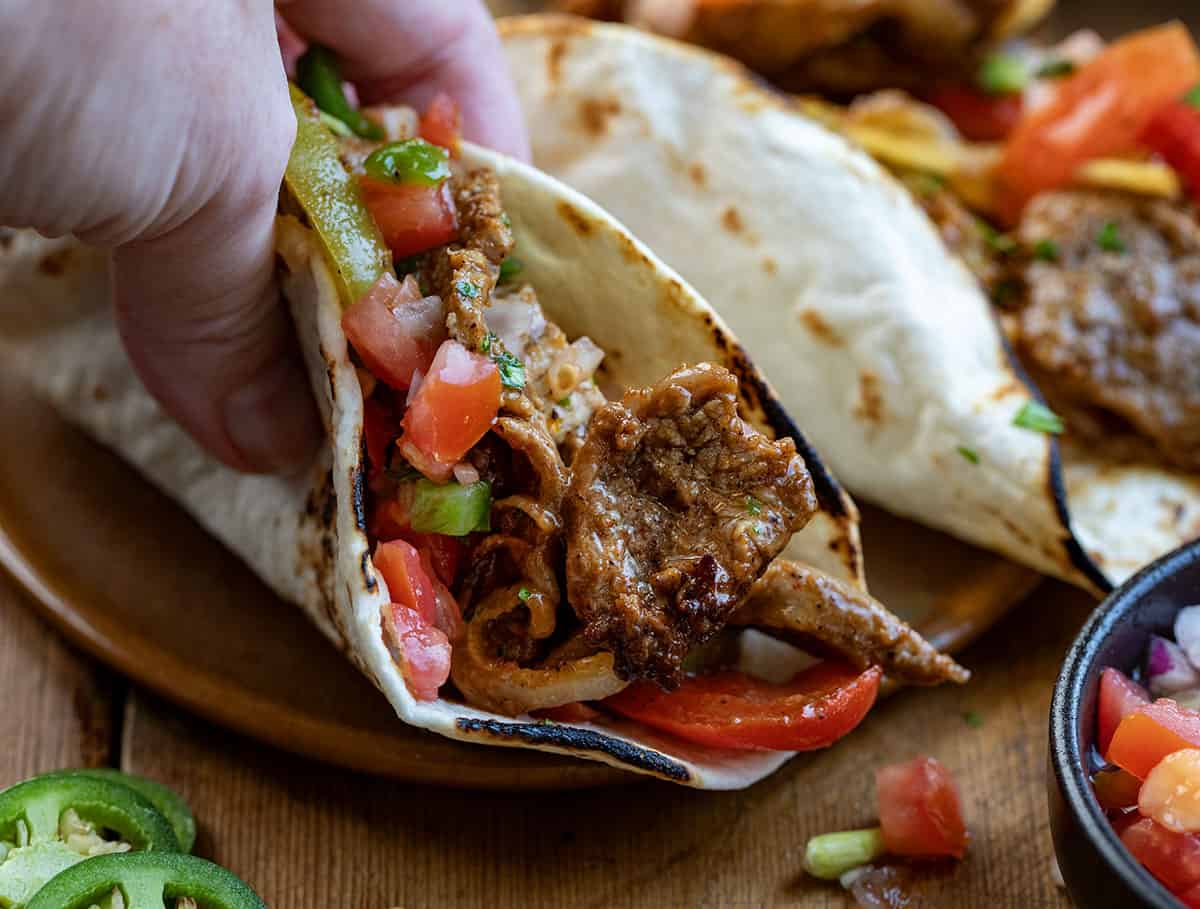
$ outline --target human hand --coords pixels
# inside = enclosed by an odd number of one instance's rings
[[[306,377],[273,278],[273,227],[278,193],[295,131],[271,5],[265,0],[110,0],[103,4],[0,0],[0,33],[6,37],[0,78],[0,225],[34,228],[50,237],[70,233],[112,250],[116,317],[130,357],[149,391],[213,454],[238,469],[268,471],[296,465],[310,453],[320,433]],[[438,91],[447,91],[461,104],[465,136],[521,157],[529,155],[519,107],[507,76],[489,15],[479,0],[284,0],[278,8],[301,35],[333,47],[366,103],[400,99],[421,107]]]

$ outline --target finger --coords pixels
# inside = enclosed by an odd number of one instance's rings
[[[358,0],[352,3],[332,3],[321,0],[282,0],[277,4],[288,22],[305,37],[331,47],[342,58],[344,75],[355,84],[364,102],[403,101],[422,109],[440,90],[453,96],[462,110],[465,137],[522,159],[529,159],[529,144],[517,95],[508,72],[493,21],[481,0]]]
[[[119,326],[131,359],[148,389],[201,444],[226,463],[246,471],[276,471],[305,461],[319,437],[319,425],[291,326],[274,282],[273,230],[279,188],[295,128],[282,70],[273,48],[273,25],[264,23],[263,59],[272,65],[273,83],[252,94],[229,87],[238,97],[236,104],[215,88],[213,102],[229,110],[226,121],[208,125],[226,139],[209,146],[202,169],[220,174],[206,201],[155,236],[118,247],[113,253],[114,295]]]

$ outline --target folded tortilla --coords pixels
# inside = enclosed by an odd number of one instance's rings
[[[619,719],[570,725],[502,716],[448,701],[414,700],[384,640],[379,616],[388,599],[371,563],[366,529],[361,389],[341,326],[339,295],[315,234],[292,217],[281,216],[278,233],[284,295],[289,301],[331,442],[310,467],[287,478],[236,474],[204,453],[143,389],[124,352],[109,310],[105,255],[68,239],[50,240],[27,233],[0,233],[0,355],[67,416],[124,456],[235,552],[283,598],[293,602],[377,685],[406,723],[468,742],[536,748],[586,758],[697,787],[718,789],[743,787],[773,771],[791,756],[786,752],[728,751],[687,744]],[[625,387],[652,384],[684,362],[722,364],[739,378],[743,417],[769,435],[793,437],[812,477],[821,513],[793,540],[787,553],[845,582],[848,589],[865,589],[855,506],[822,465],[723,322],[690,287],[596,204],[531,168],[465,143],[464,162],[496,171],[519,244],[524,278],[535,287],[547,315],[572,336],[588,335],[606,350],[606,381]]]
[[[627,28],[558,16],[533,16],[501,20],[504,46],[529,118],[536,164],[600,202],[685,276],[726,317],[779,390],[785,403],[855,496],[1099,593],[1155,558],[1200,534],[1200,477],[1159,466],[1118,464],[1093,451],[1058,446],[1055,437],[1013,425],[1017,412],[1040,395],[1008,351],[991,306],[972,275],[948,250],[909,192],[863,152],[799,112],[796,106],[726,58]]]

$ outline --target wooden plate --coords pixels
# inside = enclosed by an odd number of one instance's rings
[[[217,723],[288,750],[352,768],[413,781],[484,788],[569,788],[631,780],[629,775],[603,765],[517,749],[494,749],[460,743],[402,725],[382,696],[288,605],[271,593],[237,560],[164,496],[109,451],[95,443],[14,382],[0,377],[0,424],[5,442],[0,471],[0,559],[50,620],[81,647],[146,686]],[[877,595],[945,648],[957,650],[983,631],[1038,582],[1035,574],[944,536],[872,510],[865,515],[869,575]]]

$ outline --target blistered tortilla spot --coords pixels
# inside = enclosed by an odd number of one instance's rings
[[[74,255],[74,249],[68,246],[49,253],[42,257],[37,264],[38,271],[42,274],[51,277],[59,277],[71,266]]]
[[[838,334],[834,328],[817,310],[810,308],[801,309],[798,315],[801,322],[817,340],[834,347],[843,347],[845,343],[844,339]]]
[[[691,774],[686,766],[659,752],[593,730],[552,723],[519,723],[460,717],[454,722],[460,732],[482,741],[495,740],[519,740],[534,746],[553,747],[571,752],[604,754],[628,767],[651,773],[677,782],[686,783],[691,780]]]
[[[619,100],[615,97],[607,98],[583,98],[579,104],[579,114],[586,132],[597,138],[604,135],[607,130],[609,119],[620,114],[621,108]]]
[[[546,59],[548,82],[552,88],[556,88],[562,79],[563,60],[568,50],[568,40],[565,36],[553,39],[548,49]]]
[[[559,201],[556,206],[559,214],[571,227],[578,234],[585,237],[590,235],[595,227],[593,222],[566,201]]]
[[[992,391],[989,395],[989,399],[993,401],[1000,401],[1015,394],[1025,394],[1027,389],[1018,381],[1014,379],[1003,383]]]
[[[108,401],[110,398],[110,392],[104,385],[98,384],[91,389],[91,396],[93,400],[98,403],[102,403]]]
[[[366,511],[366,490],[365,473],[361,458],[359,463],[351,466],[349,472],[352,495],[352,503],[354,512],[356,528],[365,534],[368,527]]]
[[[885,412],[879,377],[869,370],[861,370],[859,376],[859,399],[854,409],[853,413],[856,418],[875,425],[882,423],[885,418]]]
[[[360,563],[360,567],[363,578],[364,587],[369,592],[375,592],[378,587],[378,582],[373,567],[369,552],[365,551],[361,554]]]
[[[744,224],[740,215],[735,207],[730,205],[721,213],[721,223],[724,228],[731,233],[740,234],[744,229]]]
[[[647,255],[639,249],[637,245],[631,237],[622,232],[616,234],[622,256],[627,262],[652,269],[656,268]]]
[[[775,276],[778,272],[778,264],[774,258],[768,256],[763,259],[762,264],[763,271],[770,276]]]
[[[687,173],[692,182],[699,188],[704,188],[707,184],[707,173],[702,163],[698,162],[691,162],[687,168]]]

